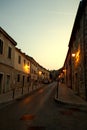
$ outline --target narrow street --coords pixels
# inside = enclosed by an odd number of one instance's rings
[[[56,103],[54,100],[55,95],[56,91],[56,82],[49,84],[38,90],[30,94],[23,99],[18,99],[13,103],[2,109],[0,109],[0,130],[78,130],[76,129],[83,130],[87,130],[87,111],[81,110],[80,107],[70,106]]]

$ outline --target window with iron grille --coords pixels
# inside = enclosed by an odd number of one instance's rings
[[[0,54],[3,54],[3,42],[0,38]]]
[[[21,64],[21,56],[18,56],[18,63]]]
[[[20,74],[18,74],[17,77],[17,82],[20,82]]]
[[[11,59],[12,49],[11,47],[8,47],[8,58]]]
[[[26,64],[26,60],[24,60],[24,66]]]

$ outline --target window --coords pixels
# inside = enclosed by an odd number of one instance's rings
[[[28,83],[30,79],[30,78],[28,75],[27,80]]]
[[[1,72],[0,77],[0,95],[2,91],[3,86],[2,88],[3,82],[3,74]]]
[[[11,59],[12,48],[10,47],[8,47],[8,58]]]
[[[17,82],[20,82],[20,74],[18,74],[17,77]]]
[[[7,75],[6,84],[6,90],[7,92],[10,88],[10,75]]]
[[[28,65],[29,67],[29,63],[28,61]]]
[[[24,59],[24,64],[25,66],[26,62]]]
[[[21,64],[21,56],[18,56],[18,63]]]
[[[0,54],[3,54],[3,42],[0,38]]]

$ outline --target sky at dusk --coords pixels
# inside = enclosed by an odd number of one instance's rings
[[[61,68],[63,66],[66,56],[68,48],[68,46],[75,18],[79,4],[80,0],[0,0],[0,25],[17,43],[17,47],[27,54],[27,55],[31,56],[41,65],[45,68],[50,70],[57,69]]]

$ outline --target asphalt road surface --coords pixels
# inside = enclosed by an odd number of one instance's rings
[[[87,111],[84,110],[80,108],[78,108],[74,106],[69,106],[61,104],[56,103],[54,100],[55,95],[56,91],[56,84],[55,82],[47,85],[46,85],[42,88],[28,95],[21,99],[19,99],[15,101],[11,104],[4,108],[0,109],[0,130],[87,130]]]

